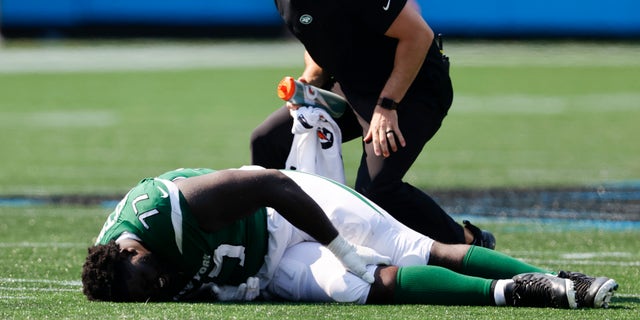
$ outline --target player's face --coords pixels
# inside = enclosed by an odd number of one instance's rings
[[[150,252],[140,252],[140,251],[130,257],[129,263],[127,267],[131,278],[127,279],[127,286],[131,299],[137,301],[145,301],[150,300],[157,301],[170,299],[176,293],[177,287],[177,278],[174,272],[171,272],[169,268],[161,264],[159,260]]]

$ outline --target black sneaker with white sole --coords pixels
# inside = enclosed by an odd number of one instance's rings
[[[541,273],[526,273],[517,275],[512,278],[513,283],[508,284],[505,288],[505,296],[507,305],[519,307],[546,307],[555,308],[574,309],[578,307],[575,298],[574,282],[569,279],[562,278],[547,274]]]
[[[615,280],[607,277],[591,277],[581,273],[565,271],[560,271],[558,277],[570,280],[574,282],[574,287],[576,291],[576,299],[579,308],[608,308],[611,299],[618,286]]]

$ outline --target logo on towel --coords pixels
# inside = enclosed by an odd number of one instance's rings
[[[322,149],[328,149],[332,147],[334,143],[334,136],[333,132],[332,132],[326,128],[318,128],[317,133],[318,138],[319,138]]]
[[[305,129],[310,129],[314,127],[307,121],[303,114],[299,114],[298,113],[297,118],[300,123]]]

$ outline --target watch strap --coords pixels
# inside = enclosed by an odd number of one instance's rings
[[[377,105],[378,105],[385,109],[390,110],[396,110],[398,107],[399,103],[389,98],[384,97],[380,97],[378,100]]]

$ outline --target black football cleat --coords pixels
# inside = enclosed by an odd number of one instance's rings
[[[464,228],[468,229],[474,236],[474,241],[470,244],[483,247],[494,250],[496,245],[496,240],[493,234],[485,230],[482,230],[472,224],[467,220],[463,220]]]
[[[574,309],[578,307],[575,298],[575,293],[573,281],[547,274],[541,273],[525,273],[517,275],[512,278],[513,283],[507,285],[505,289],[505,294],[507,305],[519,307],[548,307],[553,308]]]
[[[618,286],[615,280],[605,277],[591,277],[581,273],[576,272],[560,271],[558,277],[570,280],[574,282],[574,287],[576,291],[576,300],[579,308],[608,308],[611,299]]]

